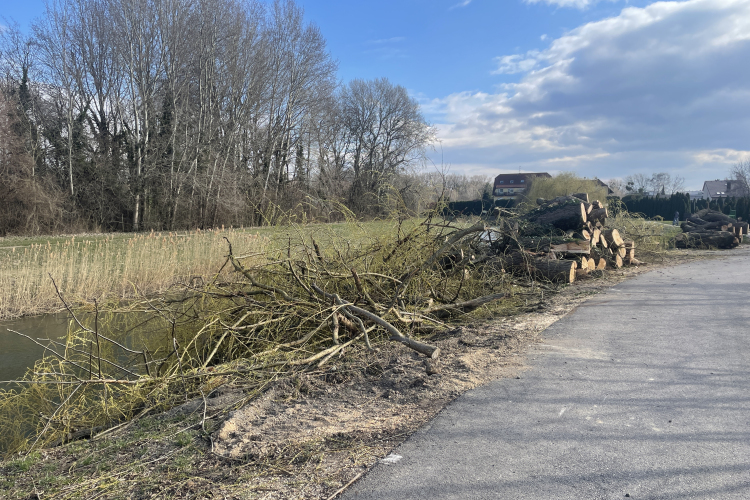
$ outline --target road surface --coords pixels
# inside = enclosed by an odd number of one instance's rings
[[[390,463],[381,462],[341,497],[348,500],[385,499],[537,499],[750,499],[750,252],[743,246],[722,258],[656,270],[636,277],[592,298],[544,332],[542,342],[530,350],[527,369],[516,379],[501,379],[463,395],[395,451]]]

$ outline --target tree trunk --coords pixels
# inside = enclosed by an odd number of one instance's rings
[[[619,248],[624,246],[624,241],[621,237],[617,229],[603,229],[602,233],[609,246],[616,247],[614,248]]]
[[[511,254],[499,256],[498,259],[502,264],[504,269],[516,273],[526,273],[536,278],[540,278],[554,282],[573,283],[575,280],[575,270],[577,267],[577,262],[570,260],[551,260],[544,258],[540,258],[527,254],[519,252],[515,252]]]
[[[713,247],[723,249],[733,248],[740,243],[733,233],[722,231],[712,231],[692,231],[688,233],[684,233],[677,236],[675,242],[676,248],[709,248]]]
[[[608,217],[608,213],[606,208],[594,208],[588,215],[588,219],[594,223],[598,222],[604,225],[607,217]]]
[[[543,225],[551,225],[562,230],[579,230],[586,223],[587,219],[586,210],[583,203],[571,203],[557,207],[553,207],[547,210],[542,211],[539,213],[532,213],[529,218],[530,221]]]

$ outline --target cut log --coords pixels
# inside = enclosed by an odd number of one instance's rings
[[[596,270],[602,270],[606,269],[607,263],[606,259],[602,257],[598,260],[596,267]]]
[[[504,270],[517,274],[528,274],[536,278],[539,278],[554,282],[573,283],[575,280],[575,271],[577,267],[577,262],[570,260],[549,260],[545,258],[540,258],[527,253],[517,252],[511,254],[498,256],[497,260],[502,264]]]
[[[686,220],[686,222],[692,223],[692,224],[700,226],[704,225],[708,223],[708,221],[696,216],[697,215],[692,215],[694,216],[689,216]]]
[[[597,200],[595,200],[591,203],[595,210],[596,209],[603,209],[604,207],[604,206],[601,201]]]
[[[624,241],[621,237],[617,229],[603,229],[602,233],[605,239],[610,246],[614,246],[615,248],[619,248],[624,246]]]
[[[597,269],[597,264],[594,258],[589,258],[588,263],[588,267],[589,271],[593,271]]]
[[[623,247],[616,247],[616,255],[617,255],[622,259],[626,258],[627,252],[629,250]]]
[[[594,242],[594,246],[598,245],[600,241],[601,236],[601,232],[598,228],[594,228],[592,232],[592,242]]]
[[[621,257],[619,255],[615,254],[613,257],[612,262],[613,266],[617,269],[621,268],[623,265],[623,261]]]
[[[703,209],[695,214],[693,218],[698,218],[710,223],[711,222],[719,222],[732,223],[736,221],[723,213],[715,210]]]
[[[704,231],[706,232],[691,231],[693,232],[678,234],[675,240],[675,246],[678,248],[711,248],[711,247],[723,249],[733,248],[739,244],[738,240],[733,233],[722,231]]]
[[[585,240],[591,240],[592,235],[587,229],[583,229],[581,232],[581,234]]]
[[[608,244],[604,235],[600,233],[599,244],[600,244],[602,248],[608,248],[609,245]]]
[[[587,268],[585,269],[576,269],[575,271],[576,279],[581,280],[579,279],[584,279],[589,277],[589,269]]]
[[[587,216],[583,202],[577,202],[553,207],[543,210],[537,212],[533,212],[528,215],[528,220],[543,225],[550,225],[564,231],[573,229],[578,231],[587,221]]]
[[[590,255],[590,241],[580,241],[578,242],[571,242],[553,245],[550,246],[550,250],[557,253],[561,254],[576,255]]]
[[[588,215],[588,219],[594,223],[598,222],[604,225],[607,217],[608,213],[606,208],[594,208]]]
[[[572,196],[581,200],[585,202],[585,203],[589,203],[589,197],[588,193],[573,193]]]

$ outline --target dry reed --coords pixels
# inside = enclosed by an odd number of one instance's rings
[[[206,281],[216,272],[226,252],[226,245],[223,238],[227,237],[249,252],[264,252],[268,239],[239,230],[198,230],[185,234],[151,232],[124,239],[115,239],[112,235],[93,241],[82,241],[74,236],[67,240],[4,251],[0,256],[0,319],[45,313],[60,310],[62,306],[49,277],[54,278],[66,299],[73,303],[82,303],[95,299],[100,301],[128,299],[140,295],[156,295],[164,292],[176,284]]]

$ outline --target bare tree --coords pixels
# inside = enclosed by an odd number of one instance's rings
[[[69,191],[71,196],[75,196],[74,175],[73,171],[74,159],[74,131],[75,123],[74,119],[83,109],[75,106],[78,96],[75,84],[79,70],[79,63],[73,43],[73,32],[76,19],[73,12],[73,4],[68,0],[52,0],[46,4],[46,15],[41,22],[34,26],[34,32],[40,42],[42,63],[46,70],[50,80],[55,83],[48,86],[48,91],[53,97],[57,104],[60,115],[64,116],[66,131],[64,139],[67,149],[67,164]]]
[[[735,179],[741,182],[745,192],[750,192],[750,158],[745,158],[732,165],[730,169],[730,176]]]
[[[350,161],[354,176],[350,199],[351,205],[363,210],[368,206],[377,206],[385,187],[392,183],[394,176],[410,166],[423,162],[426,147],[434,139],[434,131],[423,118],[417,102],[409,96],[405,88],[393,84],[383,77],[372,81],[352,80],[342,93],[342,107],[343,119],[351,138]]]
[[[613,190],[616,195],[621,197],[627,193],[626,183],[623,179],[619,178],[613,178],[606,181],[609,188]]]
[[[647,191],[651,186],[651,178],[643,174],[639,173],[628,176],[625,178],[626,186],[626,191],[633,193],[643,193]]]

